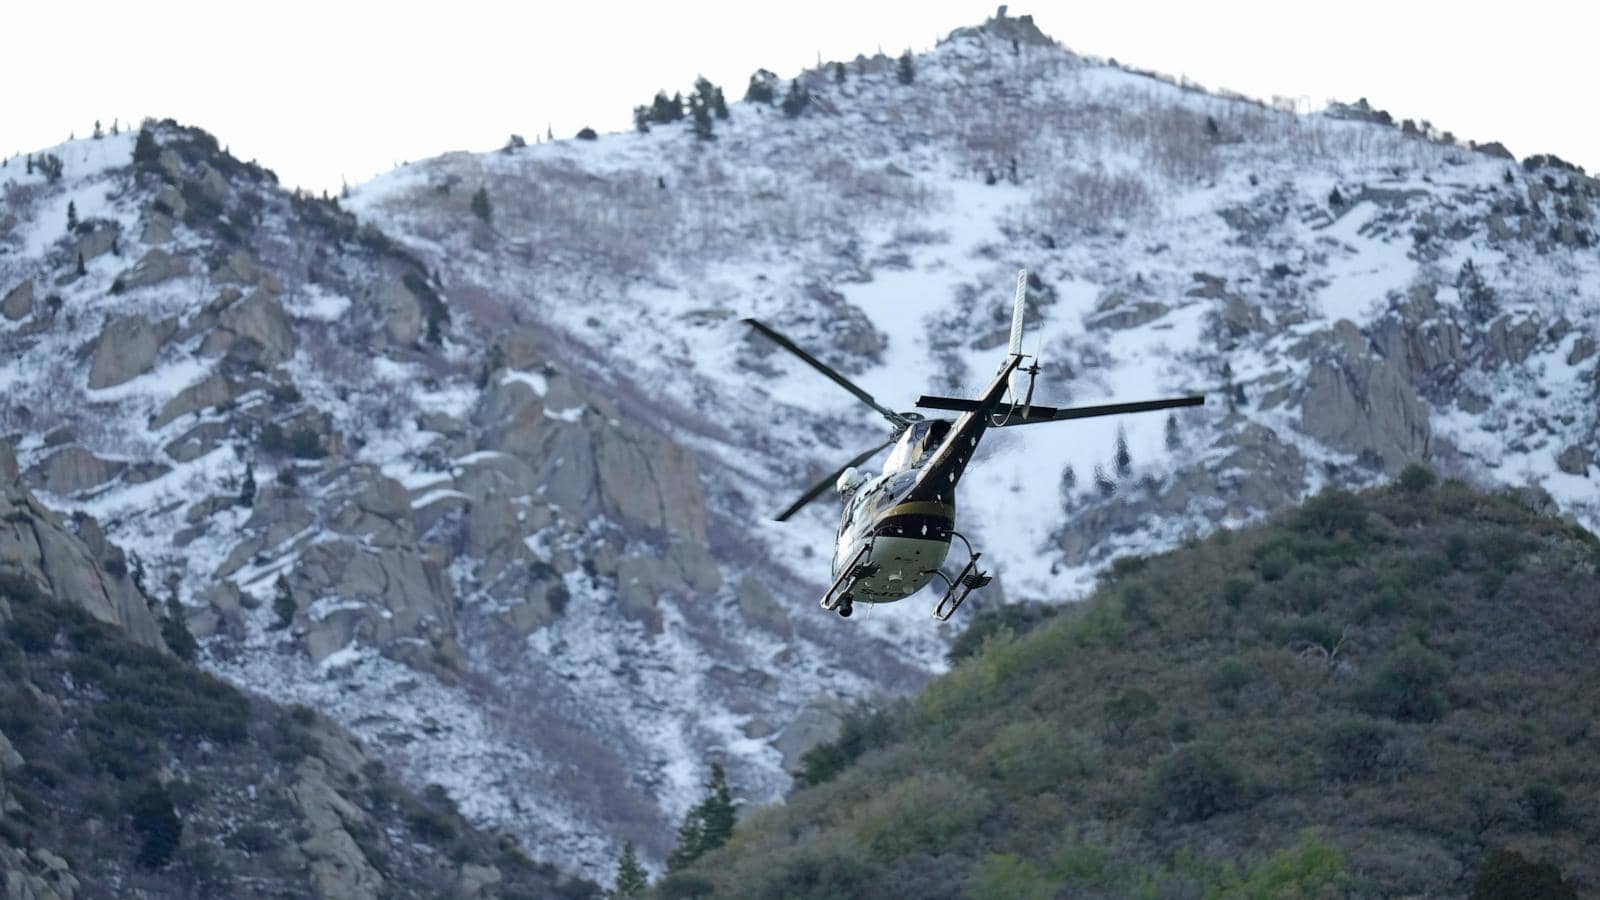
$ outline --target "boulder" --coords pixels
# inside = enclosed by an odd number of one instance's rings
[[[370,299],[377,308],[382,319],[384,336],[390,346],[407,347],[414,345],[421,335],[423,325],[422,306],[420,301],[400,279],[391,277],[380,282],[370,295]]]
[[[802,760],[805,753],[820,744],[836,740],[843,731],[844,717],[848,709],[843,700],[827,695],[821,695],[806,703],[789,723],[778,732],[772,743],[781,755],[783,769],[793,775],[798,775],[804,770]]]
[[[165,453],[177,462],[189,462],[209,453],[231,434],[231,426],[225,422],[203,422],[171,441],[163,448]]]
[[[309,861],[313,893],[319,897],[346,900],[376,900],[387,895],[383,878],[365,857],[359,845],[351,835],[350,830],[369,833],[376,827],[365,813],[342,796],[330,781],[326,763],[321,758],[311,757],[302,761],[296,771],[290,795],[303,821],[307,835],[298,845]]]
[[[83,447],[74,445],[58,451],[28,471],[27,479],[31,486],[64,497],[94,488],[113,480],[127,466],[123,462],[101,459]]]
[[[79,237],[74,248],[75,253],[81,256],[86,261],[112,251],[117,245],[121,227],[114,222],[96,222],[93,230]]]
[[[1372,455],[1390,475],[1396,474],[1409,462],[1428,458],[1431,430],[1427,409],[1417,395],[1406,372],[1390,360],[1371,351],[1358,328],[1347,320],[1339,320],[1332,329],[1317,336],[1302,406],[1300,429],[1333,449],[1356,455]]]
[[[151,428],[161,428],[182,416],[205,409],[222,405],[232,400],[234,396],[234,388],[230,381],[220,373],[214,373],[205,379],[182,390],[165,404],[151,422]]]
[[[746,622],[757,627],[786,638],[792,636],[793,627],[787,612],[759,580],[746,575],[741,578],[735,588],[736,602]]]
[[[8,443],[0,439],[0,486],[15,482],[19,474],[18,464],[13,450]]]
[[[1495,319],[1484,338],[1488,363],[1492,365],[1502,363],[1513,365],[1521,364],[1530,356],[1540,341],[1541,323],[1535,318],[1524,318],[1513,323],[1510,314]]]
[[[229,307],[221,314],[221,324],[235,339],[229,347],[230,355],[271,367],[288,360],[294,354],[295,340],[288,318],[274,292],[265,287],[254,291],[243,300]]]
[[[162,347],[177,331],[177,318],[169,318],[153,324],[141,314],[113,317],[107,321],[95,343],[88,383],[90,389],[101,389],[124,383],[152,369]]]
[[[1403,369],[1411,381],[1430,396],[1442,400],[1453,394],[1456,377],[1466,367],[1469,357],[1463,331],[1446,309],[1436,299],[1436,286],[1430,282],[1420,282],[1412,286],[1370,329],[1372,343],[1380,355]]]
[[[173,240],[175,223],[170,217],[157,213],[148,214],[140,234],[140,242],[147,245],[156,245],[169,243]]]
[[[1589,466],[1594,465],[1595,459],[1593,452],[1585,446],[1579,444],[1567,447],[1558,455],[1556,460],[1559,470],[1570,475],[1587,476]]]
[[[453,650],[454,601],[440,572],[413,550],[396,548],[373,549],[351,540],[341,539],[312,544],[302,551],[301,560],[290,579],[296,597],[315,598],[297,620],[304,626],[306,648],[316,662],[358,638],[381,648],[401,639],[416,639],[449,655]],[[337,598],[336,604],[319,606],[323,598]]]
[[[20,320],[31,314],[34,301],[34,285],[32,279],[27,279],[10,289],[0,301],[0,313],[10,320],[15,321]]]
[[[189,270],[187,261],[183,258],[159,249],[150,249],[135,265],[118,276],[125,290],[158,284],[187,274]]]
[[[1167,305],[1154,301],[1131,298],[1119,292],[1110,292],[1098,302],[1093,313],[1085,318],[1085,325],[1090,329],[1103,329],[1120,330],[1137,327],[1159,319],[1171,310]]]
[[[1596,342],[1594,338],[1586,334],[1576,339],[1566,359],[1567,365],[1577,365],[1596,353]]]
[[[210,274],[211,281],[216,284],[254,285],[261,281],[265,273],[253,258],[247,253],[241,250],[236,250],[229,254],[223,264]]]
[[[498,867],[468,863],[462,865],[457,880],[457,895],[468,900],[476,900],[501,896],[498,887],[504,878]]]
[[[164,215],[179,219],[183,219],[187,212],[187,203],[184,199],[181,191],[175,186],[169,184],[163,186],[155,196],[149,213],[156,215]]]

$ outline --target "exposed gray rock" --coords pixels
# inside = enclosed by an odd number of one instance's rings
[[[290,793],[309,834],[298,846],[310,862],[312,888],[317,897],[355,900],[376,899],[385,895],[383,878],[365,857],[349,830],[370,831],[374,826],[367,814],[344,798],[330,781],[327,764],[320,758],[312,757],[302,761],[297,769]]]
[[[218,284],[255,285],[268,275],[249,254],[242,250],[234,250],[226,259],[210,276],[212,282]]]
[[[147,251],[138,263],[118,276],[126,290],[158,284],[187,274],[189,270],[187,261],[182,257],[157,248]]]
[[[199,168],[199,177],[195,184],[202,196],[218,206],[222,206],[227,201],[229,192],[227,180],[208,162],[201,162]]]
[[[13,449],[5,442],[0,440],[0,485],[12,483],[17,479],[19,473],[17,461]]]
[[[180,220],[186,215],[188,208],[181,191],[175,186],[169,184],[161,187],[153,201],[151,212],[158,215],[167,215]]]
[[[201,457],[215,449],[231,432],[231,426],[225,422],[203,422],[171,441],[163,448],[165,453],[177,462],[188,462]]]
[[[1313,360],[1302,402],[1301,430],[1336,450],[1359,455],[1372,454],[1388,474],[1398,473],[1407,463],[1428,457],[1431,429],[1426,406],[1422,403],[1405,372],[1391,361],[1372,352],[1355,324],[1340,319],[1330,332],[1324,332],[1316,338]]]
[[[1589,466],[1594,465],[1595,459],[1593,452],[1588,448],[1580,444],[1567,447],[1557,456],[1557,465],[1561,471],[1571,475],[1587,476]]]
[[[14,483],[0,484],[0,579],[11,591],[28,590],[48,599],[78,605],[98,620],[123,628],[134,640],[152,647],[163,647],[159,628],[146,599],[128,577],[126,559],[120,550],[108,543],[97,521],[80,515],[73,520],[77,533],[68,530],[61,519],[38,503],[30,493]]]
[[[170,217],[157,213],[152,213],[147,216],[140,234],[140,242],[149,245],[157,245],[169,243],[173,240],[175,223]]]
[[[116,222],[96,222],[94,229],[88,233],[79,236],[73,251],[87,261],[112,251],[117,245],[121,227]]]
[[[737,603],[745,620],[751,624],[784,637],[792,636],[793,628],[788,613],[759,580],[746,575],[740,579],[735,589]]]
[[[27,480],[32,487],[48,491],[59,496],[68,496],[97,487],[114,479],[126,466],[124,462],[101,459],[79,445],[67,447],[55,453],[28,471]]]
[[[503,875],[497,867],[468,863],[462,865],[457,881],[457,889],[460,896],[469,900],[500,896],[496,888],[503,880]]]
[[[382,319],[384,336],[390,346],[407,347],[414,345],[421,335],[423,323],[421,302],[399,278],[388,278],[378,284],[371,294],[370,299],[377,308]]]
[[[231,355],[270,367],[277,365],[293,356],[295,344],[295,338],[287,317],[274,292],[267,288],[259,288],[221,314],[221,325],[234,337],[229,349]]]
[[[1538,345],[1540,338],[1541,324],[1536,318],[1523,318],[1513,324],[1509,314],[1498,318],[1492,323],[1485,337],[1487,363],[1493,365],[1502,363],[1516,365],[1524,362]]]
[[[1566,361],[1568,365],[1577,365],[1596,353],[1596,341],[1592,336],[1584,335],[1577,339],[1567,357]]]
[[[1386,315],[1375,323],[1370,330],[1372,342],[1382,356],[1404,370],[1412,382],[1431,396],[1441,400],[1452,394],[1456,377],[1466,367],[1469,357],[1462,330],[1446,308],[1437,303],[1435,284],[1422,282],[1411,287],[1403,298],[1393,304]]]
[[[802,759],[805,753],[820,744],[837,739],[842,732],[847,707],[843,702],[832,696],[820,695],[803,706],[795,716],[773,739],[773,746],[782,754],[782,767],[793,776],[803,771]]]
[[[1097,304],[1093,312],[1085,318],[1085,326],[1091,329],[1102,329],[1121,330],[1140,326],[1160,318],[1169,312],[1170,308],[1164,304],[1150,300],[1136,299],[1117,291],[1113,291],[1106,294]]]
[[[441,573],[415,552],[395,548],[376,550],[347,539],[316,543],[302,550],[301,561],[289,580],[297,597],[338,598],[339,602],[326,609],[314,605],[300,613],[295,622],[304,629],[307,652],[317,662],[356,639],[379,648],[399,639],[417,638],[449,658],[459,660],[459,650],[454,643],[454,602]]]
[[[31,313],[34,301],[34,285],[32,279],[27,279],[10,289],[0,303],[0,314],[13,321],[21,320]]]
[[[177,331],[177,318],[170,318],[153,324],[141,314],[110,318],[106,323],[95,344],[87,385],[92,389],[100,389],[124,383],[152,369],[162,347]]]
[[[232,400],[235,395],[232,383],[222,373],[214,373],[203,380],[182,390],[165,404],[152,421],[151,428],[160,428],[182,416],[205,409],[222,405]]]

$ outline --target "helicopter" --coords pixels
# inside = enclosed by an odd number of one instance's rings
[[[786,521],[833,485],[843,499],[843,514],[836,533],[830,585],[821,599],[822,608],[849,618],[857,601],[873,604],[891,603],[909,597],[937,579],[943,582],[943,593],[933,608],[933,618],[947,622],[971,592],[989,584],[994,576],[978,567],[981,554],[955,527],[955,489],[987,429],[1204,405],[1204,395],[1067,408],[1033,405],[1034,382],[1039,372],[1037,353],[1030,357],[1021,352],[1028,272],[1021,270],[1017,277],[1007,354],[994,378],[976,399],[920,395],[915,407],[961,414],[953,419],[928,417],[916,411],[897,412],[884,406],[852,381],[764,323],[749,317],[744,323],[794,355],[883,416],[892,428],[887,440],[863,452],[813,485],[774,519]],[[955,538],[963,543],[968,559],[954,579],[941,571]],[[870,475],[856,468],[892,444],[880,474]],[[1020,375],[1027,375],[1026,389],[1019,391]]]

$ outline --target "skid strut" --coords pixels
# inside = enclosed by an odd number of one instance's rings
[[[993,576],[978,569],[977,565],[982,553],[973,551],[969,542],[958,533],[952,532],[956,537],[960,537],[969,552],[969,561],[954,580],[950,579],[939,572],[932,573],[946,581],[947,589],[933,610],[933,617],[940,621],[948,621],[972,591],[990,584]]]

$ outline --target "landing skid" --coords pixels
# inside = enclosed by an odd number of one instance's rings
[[[940,572],[931,573],[945,581],[947,588],[933,610],[933,617],[940,621],[948,621],[972,591],[982,588],[992,582],[992,575],[976,568],[982,553],[974,551],[965,537],[953,531],[952,535],[961,539],[969,551],[969,560],[954,580],[950,579]]]
[[[853,599],[851,590],[859,580],[875,575],[880,570],[877,564],[862,562],[869,557],[874,543],[870,541],[861,547],[830,585],[820,604],[823,609],[836,612],[842,617],[850,617],[853,612]]]

